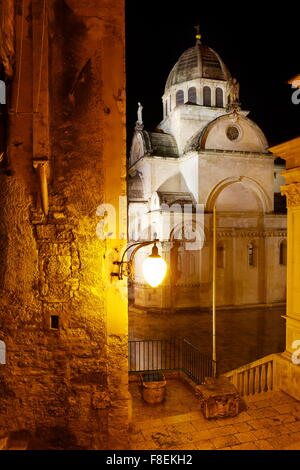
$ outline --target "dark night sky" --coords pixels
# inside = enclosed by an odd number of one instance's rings
[[[213,0],[203,1],[188,0],[181,2],[166,0],[126,0],[127,78],[127,117],[129,146],[136,118],[137,102],[141,101],[144,107],[143,114],[146,129],[153,130],[162,118],[161,98],[169,72],[181,54],[195,43],[193,25],[201,24],[202,43],[212,47],[220,55],[232,74],[240,82],[240,98],[243,109],[251,111],[249,116],[261,127],[271,146],[300,135],[300,105],[293,105],[291,99],[293,89],[286,82],[300,72],[300,22],[299,7],[295,7],[296,2],[241,2],[237,3],[226,2],[222,10]]]

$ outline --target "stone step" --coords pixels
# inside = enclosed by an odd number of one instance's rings
[[[8,436],[4,436],[0,437],[0,450],[7,450],[8,440]]]
[[[300,450],[300,441],[297,441],[292,444],[284,448],[283,450]]]
[[[14,439],[9,439],[7,445],[7,450],[14,450],[12,451],[19,450],[27,450],[29,442],[28,439],[24,439],[18,438],[20,439],[16,439],[12,438]]]

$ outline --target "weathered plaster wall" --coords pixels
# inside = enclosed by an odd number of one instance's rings
[[[98,449],[127,448],[128,409],[127,372],[127,291],[125,283],[111,279],[112,262],[118,259],[125,244],[126,222],[124,218],[118,221],[118,235],[112,240],[100,240],[95,233],[99,218],[95,214],[100,203],[114,204],[119,219],[119,196],[126,195],[125,143],[124,2],[120,0],[89,1],[83,0],[51,0],[45,3],[34,0],[24,0],[23,4],[16,2],[15,29],[16,58],[9,105],[10,112],[8,157],[12,175],[1,173],[0,198],[0,241],[1,247],[0,274],[0,339],[5,341],[7,348],[7,363],[0,368],[0,433],[21,433],[27,437],[30,448],[79,448]],[[49,214],[42,212],[37,171],[32,163],[46,160],[49,194]],[[58,316],[59,328],[51,328],[52,316]]]

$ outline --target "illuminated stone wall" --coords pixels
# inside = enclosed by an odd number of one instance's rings
[[[286,161],[286,171],[282,172],[282,175],[285,179],[285,184],[281,188],[282,194],[286,196],[287,200],[288,213],[287,264],[287,291],[286,326],[286,350],[278,359],[275,374],[279,388],[300,401],[300,371],[299,367],[300,357],[300,291],[299,287],[300,251],[299,237],[300,233],[300,137],[296,138],[273,147],[271,150]]]
[[[242,110],[238,99],[239,87],[232,82],[219,56],[211,57],[211,62],[206,62],[206,47],[196,42],[195,46],[184,52],[170,72],[163,97],[163,119],[152,133],[143,127],[142,108],[138,108],[138,118],[133,135],[128,168],[129,232],[130,242],[157,237],[162,243],[162,254],[170,267],[169,272],[161,286],[154,290],[145,284],[142,271],[143,259],[148,255],[147,250],[137,252],[134,276],[130,297],[136,306],[144,309],[173,311],[194,308],[211,308],[212,298],[213,221],[212,213],[215,206],[217,214],[218,259],[216,277],[216,302],[218,306],[277,305],[286,301],[286,263],[282,261],[282,253],[286,243],[286,215],[274,209],[274,193],[279,196],[278,165],[273,163],[276,155],[269,152],[267,141],[261,129],[248,117],[249,111]],[[198,214],[190,217],[191,205],[195,214],[197,204]],[[217,101],[217,91],[221,93],[224,99]],[[248,256],[251,249],[254,255],[251,263]],[[189,243],[193,238],[200,244]],[[209,69],[214,60],[214,70]]]
[[[118,259],[125,245],[126,220],[119,217],[119,196],[126,196],[125,143],[124,0],[51,0],[47,2],[25,0],[15,3],[14,29],[16,50],[11,65],[13,73],[8,91],[9,135],[7,156],[2,165],[0,192],[0,340],[5,341],[7,350],[6,365],[0,365],[0,434],[25,436],[30,448],[79,448],[98,449],[127,448],[128,407],[127,374],[127,291],[125,283],[113,280],[110,275],[113,261]],[[103,203],[115,205],[117,220],[117,235],[107,241],[95,235],[98,222],[97,207]],[[42,167],[47,175],[43,180]]]

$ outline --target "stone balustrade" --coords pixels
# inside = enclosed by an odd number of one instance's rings
[[[275,389],[274,369],[275,367],[276,355],[273,354],[248,364],[232,371],[222,374],[227,377],[233,385],[235,385],[241,396],[247,396],[270,391]]]

